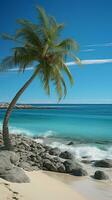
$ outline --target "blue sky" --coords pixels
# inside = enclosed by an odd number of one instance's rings
[[[112,38],[112,23],[111,25],[112,13],[111,9],[112,7],[112,0],[57,0],[19,0],[9,0],[11,1],[4,0],[0,0],[0,34],[6,32],[10,33],[14,33],[17,27],[16,19],[21,18],[27,18],[36,21],[36,16],[37,16],[35,8],[36,5],[40,5],[44,7],[49,14],[55,16],[58,22],[64,22],[65,26],[65,29],[62,36],[63,38],[67,37],[71,37],[75,39],[79,43],[80,47],[80,51],[78,55],[83,63],[81,67],[77,67],[77,66],[71,63],[70,68],[75,80],[75,85],[71,88],[68,83],[68,93],[65,99],[60,103],[112,103]],[[18,74],[17,72],[1,73],[0,76],[0,102],[6,101],[10,101],[18,90],[30,76],[32,73],[31,69],[23,74]],[[30,103],[56,103],[57,101],[55,92],[52,89],[52,93],[50,97],[46,95],[40,82],[37,77],[31,85],[25,92],[20,99],[19,102]],[[0,40],[0,59],[1,59],[10,54],[10,49],[12,46],[11,42]]]

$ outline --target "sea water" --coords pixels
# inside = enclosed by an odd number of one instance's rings
[[[12,113],[9,125],[10,129],[10,132],[15,133],[26,134],[31,136],[48,138],[52,138],[50,145],[54,147],[58,146],[63,149],[66,149],[75,153],[79,157],[84,156],[88,156],[92,159],[100,159],[105,157],[112,158],[112,105],[83,105],[55,104],[49,105],[33,105],[38,107],[40,109],[14,109],[13,113]],[[0,113],[0,123],[2,126],[2,121],[6,110],[1,108]],[[75,145],[71,146],[66,145],[68,141],[73,141]]]

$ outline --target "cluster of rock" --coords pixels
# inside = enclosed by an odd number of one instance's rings
[[[87,175],[87,173],[79,163],[75,160],[74,159],[72,154],[67,151],[62,152],[57,148],[53,148],[49,146],[38,143],[34,140],[30,138],[27,138],[23,136],[17,135],[12,135],[12,143],[14,147],[14,151],[15,151],[19,158],[19,161],[17,165],[25,170],[29,171],[41,169],[41,170],[45,170],[57,172],[75,174],[83,175]]]
[[[40,170],[52,171],[54,172],[67,173],[76,176],[86,176],[88,172],[84,169],[82,164],[77,161],[73,155],[69,152],[67,151],[63,151],[63,153],[60,149],[56,148],[53,148],[49,146],[38,143],[33,139],[31,138],[20,135],[11,135],[12,144],[14,148],[14,152],[6,151],[4,150],[0,151],[0,177],[13,182],[27,182],[29,181],[25,174],[22,170],[23,169],[27,171]],[[94,162],[94,166],[103,167],[112,167],[112,161],[106,160],[104,161],[98,161]],[[109,178],[104,172],[97,170],[99,171],[96,171],[93,177],[100,180],[103,179],[107,179]]]

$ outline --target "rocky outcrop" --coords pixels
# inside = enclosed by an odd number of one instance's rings
[[[99,170],[97,171],[96,171],[93,177],[94,179],[103,180],[108,180],[109,178],[109,176],[104,172]]]
[[[95,166],[102,167],[111,167],[111,160],[92,161],[88,161],[87,158],[85,158],[79,162],[70,152],[66,151],[60,152],[62,151],[58,148],[53,148],[44,144],[37,143],[33,138],[27,137],[20,135],[9,135],[11,136],[11,140],[14,148],[14,152],[4,151],[0,151],[0,177],[1,177],[7,180],[15,182],[29,182],[28,178],[22,169],[26,170],[27,171],[40,170],[44,170],[57,172],[70,174],[74,176],[86,176],[87,172],[84,168],[84,166],[88,164],[92,165],[93,161]],[[94,179],[95,178],[99,176],[103,179],[104,179],[104,175],[98,172],[94,175]]]
[[[11,135],[12,145],[13,143],[15,154],[16,152],[17,157],[14,155],[10,157],[10,161],[14,163],[13,164],[28,171],[39,170],[39,169],[63,173],[67,173],[71,174],[75,169],[83,168],[82,167],[76,160],[73,160],[73,156],[71,153],[67,151],[61,152],[59,148],[54,148],[38,143],[33,139],[29,137],[30,138],[20,135]]]

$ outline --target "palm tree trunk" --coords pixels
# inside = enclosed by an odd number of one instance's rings
[[[3,140],[5,148],[5,149],[9,150],[12,149],[11,140],[10,141],[9,130],[8,125],[9,119],[14,107],[16,104],[19,98],[25,90],[30,84],[36,76],[39,70],[39,69],[38,67],[30,78],[24,85],[17,93],[9,105],[4,118],[3,125],[3,130],[2,132],[3,136]]]

